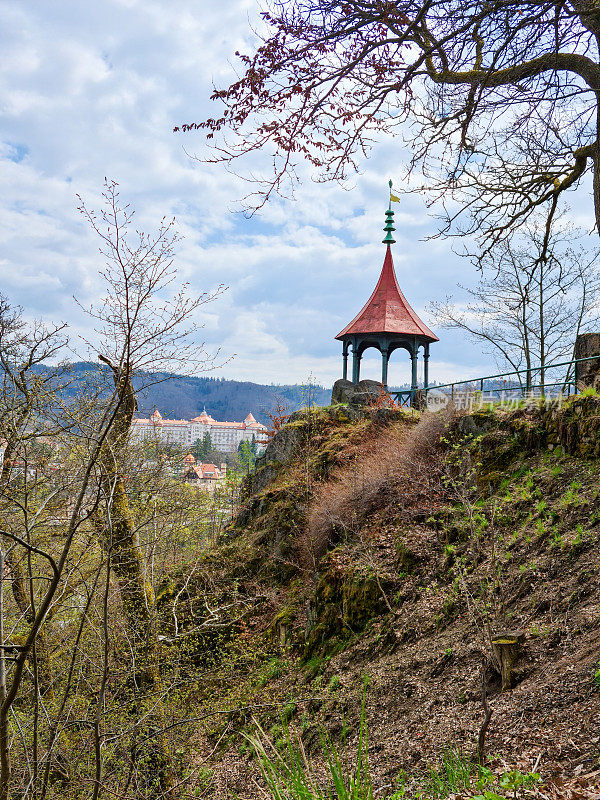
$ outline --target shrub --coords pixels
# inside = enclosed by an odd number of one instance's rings
[[[357,534],[368,516],[378,508],[403,508],[405,504],[411,507],[428,497],[433,486],[439,486],[439,452],[442,436],[448,421],[447,416],[440,412],[423,414],[418,423],[410,429],[398,425],[387,427],[366,447],[357,461],[337,473],[335,483],[329,482],[320,491],[316,491],[308,519],[306,535],[300,545],[305,566],[317,568],[320,560],[333,542]]]

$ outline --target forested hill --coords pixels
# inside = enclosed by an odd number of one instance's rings
[[[327,405],[330,401],[331,389],[319,386],[285,385],[270,385],[208,377],[174,376],[141,374],[134,379],[138,391],[139,414],[148,414],[157,408],[163,416],[182,419],[191,419],[204,409],[217,420],[242,420],[251,412],[259,422],[269,423],[268,412],[274,411],[279,403],[290,413],[307,404],[309,396],[316,405]],[[73,365],[75,379],[72,388],[73,393],[80,388],[87,376],[101,369],[97,364],[80,362]],[[155,380],[159,381],[147,388],[139,389]]]

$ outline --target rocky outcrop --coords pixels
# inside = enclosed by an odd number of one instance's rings
[[[528,404],[507,414],[500,414],[492,409],[484,410],[457,418],[453,427],[459,438],[472,439],[476,444],[478,465],[477,480],[480,485],[500,482],[505,476],[505,469],[521,454],[532,455],[537,452],[561,448],[563,452],[576,457],[588,459],[600,457],[600,396],[592,393],[552,401]]]
[[[340,379],[335,382],[332,392],[332,405],[343,403],[356,408],[363,408],[368,406],[375,402],[380,396],[382,391],[382,383],[371,380],[362,380],[357,385],[348,380]]]
[[[305,445],[310,441],[311,437],[332,425],[348,426],[370,416],[358,406],[349,406],[337,404],[329,407],[313,407],[309,409],[303,409],[292,414],[287,421],[274,435],[264,452],[256,461],[256,470],[245,482],[243,494],[246,496],[264,490],[279,473],[280,469],[294,460]]]
[[[600,541],[596,455],[600,456],[600,397],[589,391],[570,399],[522,402],[514,408],[487,407],[455,418],[385,409],[363,410],[344,404],[294,415],[276,436],[257,472],[257,492],[244,498],[244,512],[202,561],[208,579],[179,601],[193,602],[190,634],[204,624],[207,607],[228,610],[232,601],[240,604],[235,627],[226,629],[223,647],[209,638],[184,640],[201,671],[202,706],[194,715],[209,719],[208,735],[218,744],[213,757],[215,797],[225,797],[234,784],[239,796],[259,797],[245,790],[256,762],[240,759],[239,743],[229,733],[247,735],[248,707],[274,742],[286,735],[281,720],[291,721],[309,755],[320,768],[320,731],[357,745],[361,717],[368,718],[374,781],[382,787],[407,770],[426,775],[444,747],[473,751],[481,725],[482,644],[489,659],[483,674],[494,715],[487,748],[510,764],[521,764],[525,751],[532,765],[543,751],[545,776],[595,762],[598,746],[588,733],[597,715],[598,629],[598,545]],[[321,558],[314,560],[316,514],[336,526]],[[183,586],[178,576],[159,598],[167,615]],[[393,414],[387,430],[378,423],[381,411]],[[233,710],[222,715],[214,722],[214,707]],[[442,448],[430,450],[443,432]],[[419,461],[421,452],[431,452],[431,460]],[[220,672],[210,665],[220,657]],[[398,472],[404,462],[410,474]]]

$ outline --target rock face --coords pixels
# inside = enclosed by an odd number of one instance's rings
[[[300,451],[315,433],[325,426],[349,425],[369,416],[369,412],[357,406],[338,406],[304,409],[294,412],[271,440],[264,452],[256,461],[256,471],[244,480],[243,496],[248,496],[264,490],[279,473],[281,469],[297,458]]]
[[[331,405],[346,403],[355,408],[361,408],[367,406],[378,399],[381,393],[382,385],[380,382],[369,380],[360,381],[357,385],[348,380],[340,379],[335,382],[333,387]]]
[[[593,386],[600,387],[600,333],[586,333],[578,336],[575,344],[574,355],[575,359],[597,357],[595,359],[576,365],[576,382],[578,386]]]

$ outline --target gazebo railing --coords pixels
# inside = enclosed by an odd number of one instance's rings
[[[430,405],[430,400],[434,397],[445,400],[449,399],[454,400],[460,395],[461,401],[465,396],[477,394],[485,401],[482,396],[487,395],[487,401],[494,402],[507,398],[507,393],[513,393],[511,397],[546,397],[567,396],[578,393],[577,376],[577,365],[588,361],[600,361],[600,355],[560,362],[548,365],[509,371],[475,378],[471,378],[440,385],[430,386],[414,390],[402,390],[390,393],[399,405],[415,405],[415,396],[418,391],[426,405]],[[565,367],[563,376],[559,380],[553,371]],[[491,381],[502,381],[502,385],[489,385]],[[539,375],[539,383],[533,383],[535,375]],[[520,377],[525,375],[525,381]]]
[[[414,391],[410,389],[407,390],[401,390],[397,392],[392,392],[391,395],[396,401],[398,405],[403,406],[408,406],[412,405]]]

